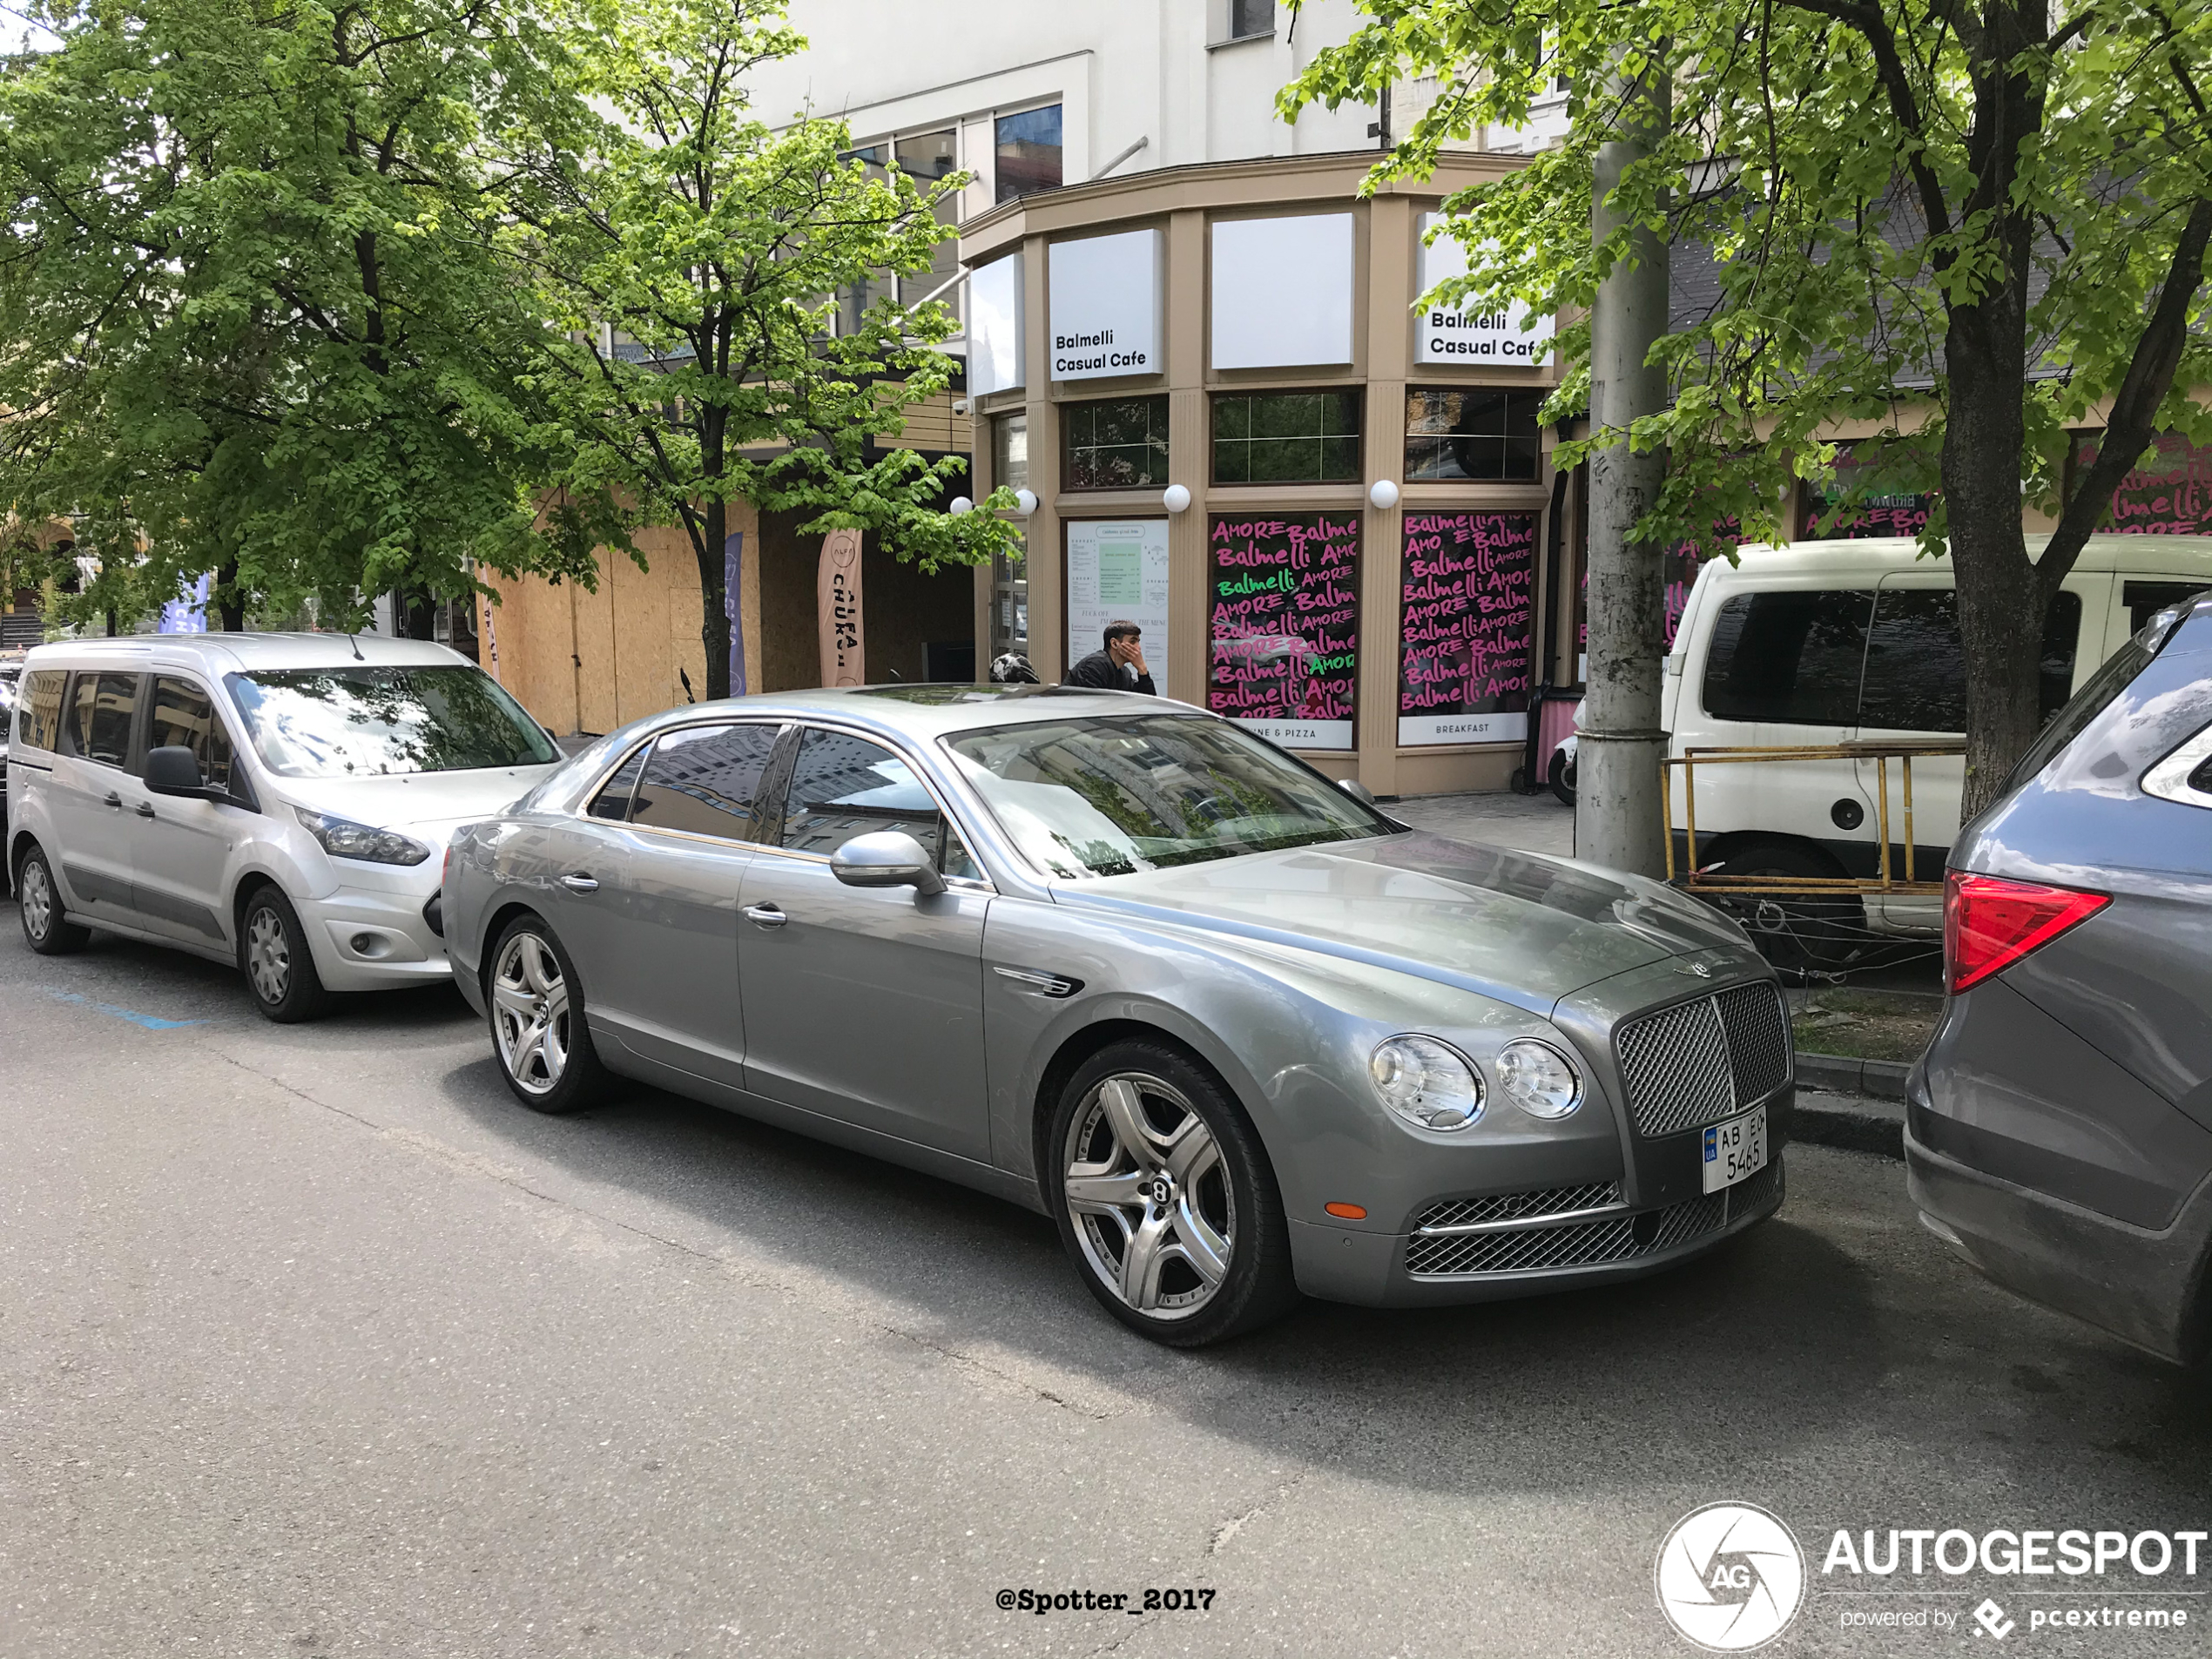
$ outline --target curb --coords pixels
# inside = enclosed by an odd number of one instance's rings
[[[1905,1079],[1911,1067],[1905,1062],[1836,1056],[1798,1051],[1795,1056],[1798,1083],[1822,1089],[1901,1103],[1905,1097]]]
[[[1800,1093],[1797,1098],[1788,1136],[1791,1143],[1816,1144],[1879,1156],[1902,1162],[1905,1121],[1902,1104],[1882,1100],[1818,1092]]]

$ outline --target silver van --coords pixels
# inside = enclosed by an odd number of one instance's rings
[[[1963,738],[1966,684],[1949,559],[1920,557],[1913,540],[1871,538],[1747,547],[1699,570],[1667,662],[1662,716],[1675,757],[1694,749]],[[1873,761],[1842,759],[1701,767],[1694,782],[1697,864],[1732,873],[1872,878],[1879,867],[1878,774]],[[2048,718],[2158,610],[2212,587],[2212,538],[2132,535],[2092,536],[2049,610],[2042,647],[2044,715]],[[1840,967],[1878,934],[1937,935],[1942,924],[1939,900],[1841,897],[1737,901],[1743,919],[1778,967],[1798,969]],[[1913,761],[1914,875],[1938,880],[1959,826],[1963,754]],[[1893,873],[1903,870],[1903,804],[1900,767],[1887,765]],[[1672,819],[1678,870],[1688,852],[1689,803],[1676,769]]]
[[[37,647],[27,655],[10,728],[5,864],[30,948],[49,955],[82,948],[91,928],[174,947],[239,967],[262,1014],[281,1022],[314,1017],[334,992],[367,991],[449,979],[438,903],[443,852],[455,827],[490,815],[529,789],[562,759],[547,732],[489,675],[442,645],[366,635],[207,634],[82,641]]]

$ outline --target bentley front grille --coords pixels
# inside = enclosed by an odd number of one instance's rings
[[[1767,981],[1730,988],[1629,1021],[1615,1032],[1615,1045],[1634,1122],[1641,1136],[1656,1137],[1703,1126],[1754,1105],[1791,1080],[1793,1056],[1789,1025],[1779,988]]]

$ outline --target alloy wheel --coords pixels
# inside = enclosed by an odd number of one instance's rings
[[[43,941],[46,937],[54,918],[55,904],[50,878],[43,859],[35,857],[27,860],[22,871],[20,901],[27,934],[35,941]]]
[[[1233,1195],[1217,1137],[1185,1096],[1156,1076],[1123,1072],[1103,1079],[1076,1111],[1064,1152],[1063,1194],[1087,1262],[1103,1285],[1130,1308],[1161,1321],[1189,1318],[1212,1299],[1227,1276],[1235,1247],[1236,1217]]]
[[[558,961],[544,938],[525,930],[510,936],[496,963],[491,985],[496,1033],[502,1064],[517,1086],[532,1095],[544,1095],[556,1087],[567,1068],[571,1042],[569,991]]]
[[[291,984],[292,968],[289,945],[282,919],[273,907],[266,905],[256,908],[247,922],[246,967],[255,991],[263,1001],[273,1006],[282,1002]]]

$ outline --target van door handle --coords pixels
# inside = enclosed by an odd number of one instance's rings
[[[772,903],[745,907],[743,913],[747,919],[765,929],[784,926],[790,918],[779,907]]]
[[[123,803],[119,792],[111,790],[104,799],[104,803],[120,811]]]
[[[596,879],[587,873],[573,873],[563,875],[559,879],[561,885],[571,891],[578,893],[590,893],[597,890],[599,885]]]
[[[152,819],[156,817],[155,810],[149,802],[142,801],[137,804],[136,810],[138,815],[144,819]]]

